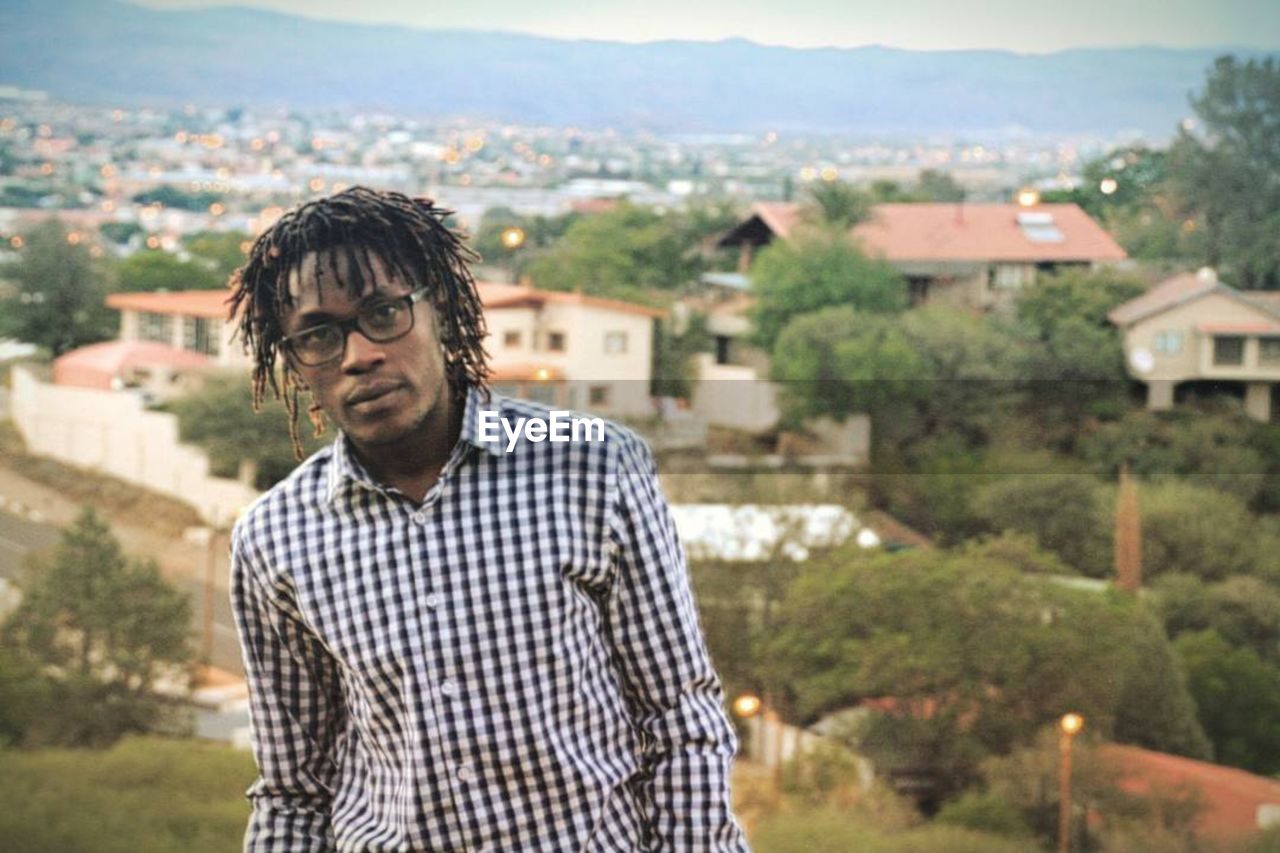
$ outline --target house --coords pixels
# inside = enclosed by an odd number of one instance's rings
[[[1112,310],[1107,317],[1122,331],[1128,373],[1147,386],[1147,408],[1165,411],[1174,405],[1176,390],[1185,383],[1208,382],[1242,392],[1247,415],[1262,422],[1270,421],[1275,389],[1280,380],[1280,293],[1238,290],[1220,281],[1214,270],[1206,268],[1196,272],[1177,275]]]
[[[1092,269],[1126,260],[1127,255],[1114,239],[1075,204],[1050,204],[888,203],[875,206],[871,218],[850,230],[869,255],[884,259],[907,279],[912,305],[936,302],[985,311],[1011,302],[1018,291],[1034,284],[1039,275],[1067,268]],[[718,246],[739,248],[739,273],[748,273],[755,251],[776,239],[790,239],[802,222],[803,206],[793,202],[755,203],[746,219],[718,241]]]
[[[485,346],[491,356],[492,384],[501,393],[574,409],[582,409],[613,416],[652,414],[649,385],[652,370],[654,321],[665,312],[644,306],[572,292],[546,291],[523,285],[480,282],[478,286],[489,331]],[[215,368],[248,370],[251,362],[234,336],[235,326],[229,322],[226,290],[146,293],[119,293],[108,296],[107,305],[123,312],[119,343],[153,347],[135,358],[125,382],[163,396],[163,387],[180,384],[179,372]],[[198,364],[185,358],[193,353],[204,357]]]
[[[652,373],[654,321],[666,312],[633,303],[572,292],[540,290],[530,286],[480,282],[478,287],[489,331],[486,347],[491,357],[492,383],[498,392],[553,405],[611,415],[645,416],[653,414],[649,388]]]

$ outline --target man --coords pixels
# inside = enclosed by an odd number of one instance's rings
[[[271,388],[296,420],[299,392],[309,390],[317,432],[327,416],[341,434],[253,505],[233,532],[232,599],[249,681],[258,780],[248,791],[254,808],[245,843],[250,850],[743,850],[743,837],[729,810],[727,776],[736,742],[722,712],[722,694],[699,631],[680,546],[647,447],[630,433],[611,424],[599,442],[482,441],[477,427],[482,409],[508,421],[549,415],[545,409],[487,392],[483,313],[467,263],[471,257],[427,200],[356,188],[291,211],[260,237],[235,281],[233,311],[254,361],[255,406]]]

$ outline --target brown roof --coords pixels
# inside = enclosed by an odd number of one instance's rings
[[[874,206],[872,218],[852,230],[868,251],[889,261],[910,262],[1004,261],[1009,262],[1059,262],[1066,261],[1099,262],[1124,260],[1128,255],[1105,230],[1075,204],[1044,204],[1028,207],[1014,204],[890,203]],[[787,240],[801,221],[803,206],[791,201],[753,204],[749,220],[757,219],[777,236]],[[1019,217],[1050,220],[1062,239],[1041,242],[1030,238]]]
[[[197,290],[166,292],[116,293],[107,295],[106,304],[111,308],[152,313],[226,319],[230,309],[228,302],[231,294],[226,290]]]
[[[1154,788],[1165,790],[1188,784],[1201,788],[1205,808],[1197,822],[1197,831],[1212,840],[1224,840],[1256,833],[1258,807],[1265,804],[1280,804],[1280,780],[1259,776],[1237,769],[1125,745],[1107,744],[1101,747],[1102,754],[1118,764],[1122,772],[1122,787],[1136,794],[1146,794]]]
[[[1212,271],[1203,270],[1199,272],[1184,272],[1163,281],[1139,296],[1113,309],[1108,315],[1109,321],[1118,326],[1125,326],[1173,307],[1187,303],[1211,292],[1217,292],[1242,301],[1267,313],[1280,316],[1280,294],[1260,291],[1240,291],[1220,282]]]

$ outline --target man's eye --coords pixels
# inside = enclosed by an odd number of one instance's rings
[[[371,306],[364,314],[364,321],[376,327],[388,327],[395,324],[403,307],[399,302],[383,302]]]
[[[295,346],[309,350],[317,350],[326,348],[332,345],[337,338],[337,330],[331,326],[319,326],[298,333],[295,337]]]

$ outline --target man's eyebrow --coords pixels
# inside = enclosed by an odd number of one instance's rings
[[[297,330],[301,330],[325,323],[336,319],[335,315],[321,309],[312,309],[295,316],[294,324]],[[404,294],[397,296],[376,289],[376,284],[375,289],[371,289],[353,303],[355,311],[358,313],[363,307],[376,301],[398,299],[410,294]]]

